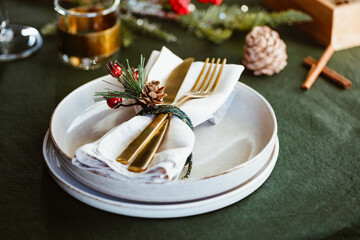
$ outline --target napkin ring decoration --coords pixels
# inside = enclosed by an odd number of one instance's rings
[[[160,105],[153,107],[148,107],[141,110],[137,115],[142,116],[156,114],[156,115],[163,114],[171,114],[176,116],[189,126],[192,131],[194,130],[194,127],[191,120],[186,114],[186,113],[176,106],[167,104],[168,105]],[[192,156],[193,158],[192,152],[188,157],[185,163],[184,168],[187,167],[187,171],[183,178],[183,179],[187,179],[190,175],[192,168]]]
[[[159,104],[163,104],[164,100],[163,100],[166,95],[164,91],[164,87],[160,87],[160,81],[146,81],[146,72],[144,67],[145,63],[145,58],[141,55],[140,63],[137,68],[131,67],[128,60],[126,66],[116,61],[114,63],[110,61],[107,67],[111,76],[118,80],[121,85],[122,86],[118,86],[112,83],[108,82],[109,84],[114,86],[118,88],[122,88],[123,91],[109,89],[105,92],[95,92],[96,101],[106,100],[109,107],[115,109],[121,106],[125,106],[126,107],[130,106],[139,105],[143,108],[150,107],[154,107]],[[132,100],[130,104],[126,104],[124,103],[129,100]]]
[[[190,118],[179,108],[173,105],[162,105],[164,102],[163,98],[167,95],[164,91],[165,87],[160,87],[160,81],[146,81],[145,62],[145,58],[141,56],[138,68],[131,67],[128,60],[126,66],[117,61],[108,63],[107,66],[110,75],[118,81],[122,86],[118,86],[110,82],[106,82],[110,85],[123,89],[123,91],[109,89],[105,92],[95,92],[95,101],[106,100],[109,107],[115,109],[122,106],[127,107],[136,105],[140,105],[143,109],[136,115],[142,115],[140,116],[155,114],[157,115],[162,114],[169,114],[169,116],[175,115],[176,116],[183,121],[194,131],[194,128]],[[192,152],[188,157],[183,168],[187,167],[187,171],[183,179],[185,179],[189,177],[192,167]],[[127,104],[124,103],[129,100],[132,100]]]

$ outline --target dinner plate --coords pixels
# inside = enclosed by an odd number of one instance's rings
[[[137,182],[129,179],[119,180],[110,178],[97,173],[77,168],[70,162],[75,151],[79,146],[96,140],[112,128],[133,117],[135,113],[132,108],[109,109],[104,101],[95,103],[93,99],[94,92],[103,90],[109,86],[105,81],[116,84],[116,79],[107,76],[92,81],[76,89],[61,101],[53,113],[50,125],[50,134],[56,150],[59,155],[64,169],[76,179],[89,187],[108,195],[130,200],[148,202],[174,202],[195,200],[212,196],[234,188],[247,181],[263,168],[273,151],[277,133],[277,126],[275,114],[269,103],[257,92],[243,83],[237,83],[233,93],[232,100],[228,105],[224,116],[216,125],[206,122],[198,126],[194,131],[196,140],[193,152],[193,169],[189,179],[163,182]]]
[[[57,152],[53,143],[49,137],[49,132],[46,133],[43,145],[43,153],[46,165],[51,175],[58,185],[73,197],[89,205],[102,210],[118,214],[137,217],[152,218],[169,218],[190,216],[214,211],[232,204],[246,197],[260,187],[270,175],[276,163],[279,151],[279,144],[277,138],[270,157],[262,168],[253,176],[245,182],[229,190],[213,196],[196,200],[189,201],[173,202],[158,203],[134,201],[110,196],[97,191],[81,183],[71,176],[63,167],[61,159]]]

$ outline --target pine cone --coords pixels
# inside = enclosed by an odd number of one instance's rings
[[[142,99],[142,100],[139,101],[149,106],[153,106],[153,107],[157,104],[161,104],[163,103],[163,99],[166,95],[164,92],[164,85],[163,87],[159,87],[160,83],[159,81],[150,81],[152,82],[147,82],[144,86],[142,90],[142,94],[140,95]]]
[[[254,75],[262,75],[262,74],[270,76],[281,71],[287,64],[287,60],[286,47],[285,43],[281,40],[278,33],[265,25],[260,27],[255,27],[246,37],[246,43],[244,48],[243,63],[246,68],[254,71]]]

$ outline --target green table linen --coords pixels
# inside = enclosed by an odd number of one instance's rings
[[[55,36],[45,36],[42,48],[30,58],[12,62],[0,63],[0,239],[213,239],[360,239],[360,53],[360,47],[336,52],[327,65],[350,79],[354,85],[348,90],[343,90],[321,76],[309,91],[302,91],[300,87],[309,70],[302,65],[302,59],[309,55],[318,59],[325,49],[294,26],[278,28],[279,34],[287,45],[288,65],[281,73],[271,77],[256,77],[246,70],[240,80],[262,94],[271,104],[277,117],[280,152],[275,168],[266,182],[250,196],[224,209],[193,217],[160,220],[128,217],[105,212],[89,206],[70,196],[57,185],[48,172],[42,154],[42,142],[49,125],[51,115],[57,104],[72,90],[93,79],[108,74],[105,68],[93,71],[82,71],[73,69],[60,63],[57,54]],[[192,57],[202,61],[206,57],[226,57],[230,63],[241,64],[245,33],[236,33],[233,38],[220,45],[198,39],[174,23],[164,22],[164,28],[179,36],[181,42],[169,44],[144,36],[137,38],[133,46],[120,51],[115,58],[122,61],[126,58],[136,64],[141,53],[147,58],[153,49],[159,49],[164,45],[183,58]],[[39,28],[56,17],[50,2],[7,0],[12,22]],[[260,1],[228,1],[223,2],[256,3]]]

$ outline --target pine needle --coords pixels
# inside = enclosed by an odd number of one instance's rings
[[[122,24],[121,29],[121,38],[122,42],[121,43],[123,48],[128,48],[133,42],[135,37],[133,32],[131,30],[126,24]]]
[[[164,41],[169,43],[172,42],[177,42],[177,38],[176,36],[165,31],[161,29],[160,25],[153,23],[152,23],[146,19],[137,18],[130,14],[122,14],[121,16],[121,20],[122,24],[126,27],[127,30],[147,35]]]
[[[106,80],[103,80],[104,82],[108,84],[116,87],[124,89],[123,88],[125,87],[117,85]],[[107,89],[107,88],[106,87],[106,89]]]
[[[128,60],[126,60],[126,65],[119,63],[122,70],[122,75],[116,79],[121,83],[122,86],[118,86],[112,83],[105,81],[106,82],[113,86],[125,89],[122,91],[112,90],[108,88],[105,88],[106,92],[95,92],[95,101],[97,101],[116,97],[120,97],[126,99],[134,99],[138,100],[141,99],[142,90],[145,84],[146,80],[145,81],[146,72],[144,67],[145,65],[145,58],[141,55],[140,59],[140,63],[138,66],[139,79],[135,78],[135,69],[131,67],[131,66]]]
[[[46,24],[40,28],[40,32],[43,36],[54,35],[56,32],[56,27],[57,23],[58,22],[54,21]]]

